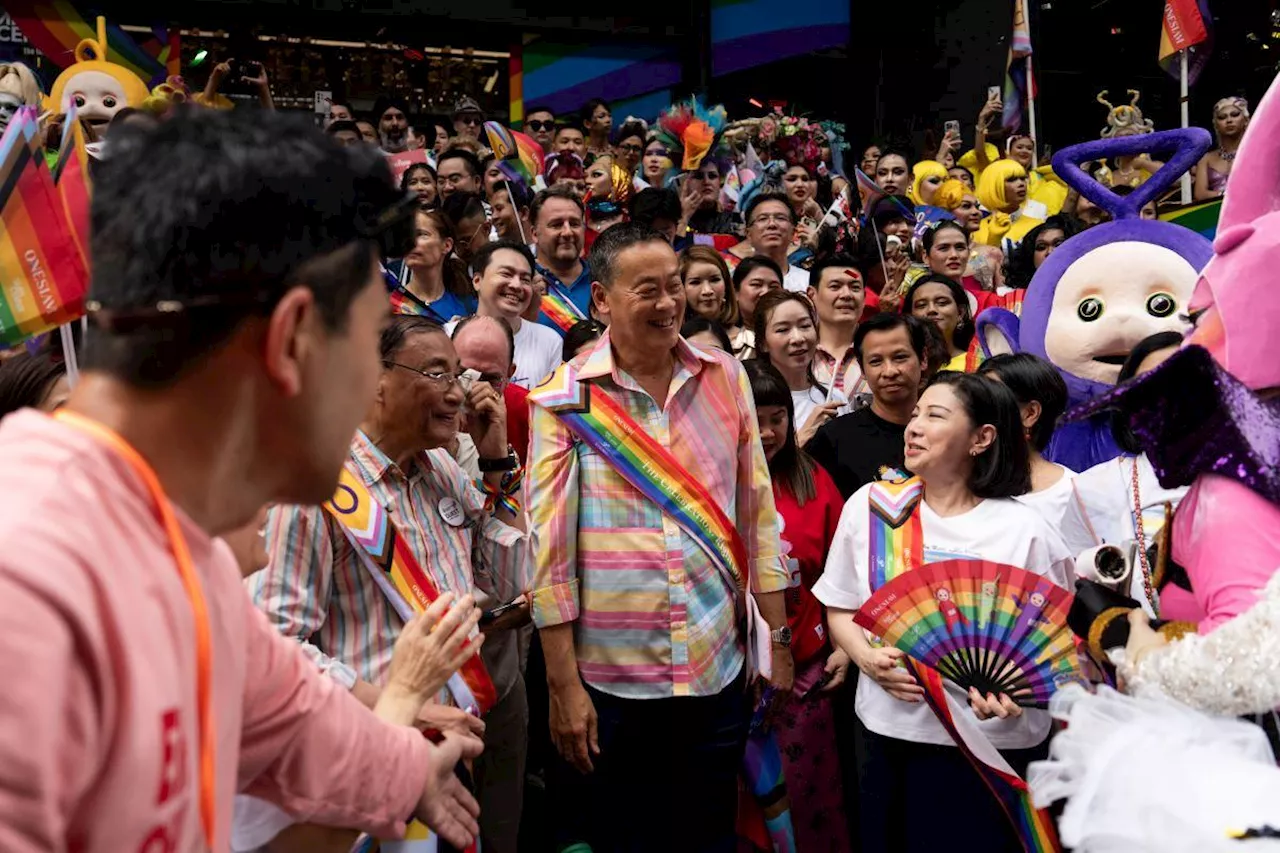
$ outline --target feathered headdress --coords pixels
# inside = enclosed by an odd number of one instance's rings
[[[709,109],[702,106],[695,97],[689,101],[675,104],[660,114],[657,123],[657,135],[666,147],[673,162],[678,162],[683,171],[697,170],[708,155],[715,156],[723,141],[723,134],[727,124],[727,115],[723,105],[718,105]]]

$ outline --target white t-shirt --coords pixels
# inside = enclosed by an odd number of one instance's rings
[[[519,328],[515,333],[515,373],[512,379],[512,383],[528,390],[533,389],[562,363],[563,343],[562,338],[554,330],[536,323],[522,320]]]
[[[840,402],[841,406],[837,411],[836,416],[847,414],[851,411],[847,399],[839,390],[831,389],[826,394],[821,387],[811,386],[804,391],[791,391],[795,420],[793,429],[798,432],[804,425],[815,409],[829,399]]]
[[[1075,498],[1075,493],[1072,481],[1077,475],[1065,466],[1057,465],[1062,471],[1061,477],[1054,483],[1042,491],[1029,493],[1017,497],[1016,500],[1037,510],[1055,532],[1062,533],[1063,519],[1072,508]],[[1067,549],[1074,556],[1080,552]]]
[[[949,559],[980,559],[1016,566],[1046,577],[1066,589],[1073,589],[1073,562],[1063,543],[1036,511],[1010,499],[987,499],[965,514],[944,518],[936,515],[925,502],[921,506],[925,561],[934,562]],[[869,597],[869,484],[855,492],[846,504],[836,530],[823,574],[812,590],[815,596],[826,606],[856,611]],[[952,746],[954,742],[925,702],[910,703],[890,697],[874,680],[861,673],[856,693],[856,713],[869,730],[881,735],[909,741]],[[1049,712],[1026,708],[1020,718],[993,719],[977,723],[996,748],[1015,749],[1032,747],[1043,741],[1050,728]]]
[[[791,292],[797,292],[804,293],[808,290],[810,279],[810,274],[808,270],[802,269],[794,265],[790,265],[784,276],[783,283],[784,289]]]
[[[1073,480],[1074,500],[1064,518],[1062,531],[1068,547],[1076,555],[1092,547],[1103,544],[1119,544],[1136,539],[1133,480],[1134,464],[1138,469],[1138,493],[1145,536],[1149,544],[1164,525],[1164,504],[1168,501],[1175,509],[1188,491],[1188,487],[1168,488],[1161,486],[1147,457],[1143,454],[1137,457],[1123,456],[1101,463],[1079,474]]]

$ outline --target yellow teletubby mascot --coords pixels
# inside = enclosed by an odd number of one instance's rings
[[[127,106],[139,107],[149,94],[146,84],[126,68],[106,60],[107,46],[105,17],[97,17],[97,39],[84,39],[75,48],[76,63],[66,68],[55,81],[46,103],[46,109],[65,115],[75,106],[78,117],[96,129],[103,129],[117,112]]]

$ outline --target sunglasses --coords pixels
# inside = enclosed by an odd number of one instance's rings
[[[550,130],[555,126],[553,121],[548,121],[532,120],[525,123],[527,128],[535,132],[544,132]]]
[[[483,118],[480,116],[469,115],[467,116],[459,116],[457,120],[464,124],[474,126],[480,126],[483,122]]]

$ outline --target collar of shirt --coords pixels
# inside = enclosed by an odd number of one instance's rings
[[[425,473],[424,467],[430,464],[425,454],[416,454],[409,471],[404,471],[379,448],[363,431],[358,429],[348,454],[354,465],[355,471],[366,484],[371,485],[379,482],[385,478],[398,476],[405,481],[411,479],[420,472]]]
[[[585,285],[589,290],[591,281],[591,275],[589,266],[586,260],[581,260],[582,268],[580,275],[570,284],[566,284],[557,277],[553,271],[539,263],[535,263],[535,272],[545,278],[549,283],[553,283],[570,293]]]
[[[609,376],[618,386],[634,392],[644,393],[635,381],[617,366],[613,356],[610,334],[607,329],[578,369],[579,379],[595,379]],[[703,363],[715,363],[715,357],[689,345],[681,336],[672,351],[677,361],[677,368],[673,376],[671,389],[668,395],[668,401],[688,379],[700,373]]]

